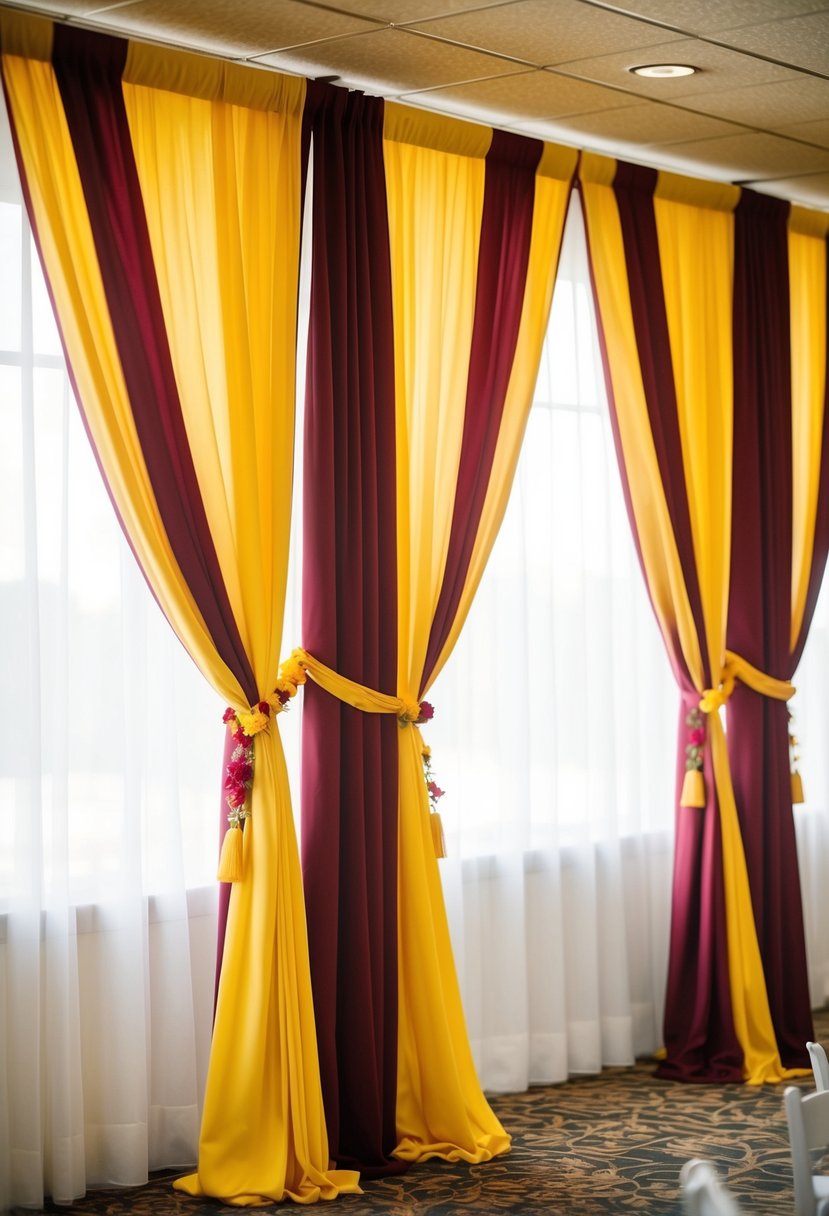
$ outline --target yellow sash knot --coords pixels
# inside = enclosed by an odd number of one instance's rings
[[[726,660],[718,686],[704,690],[699,703],[700,710],[708,715],[727,703],[738,679],[744,684],[760,695],[773,699],[784,701],[790,700],[795,694],[796,689],[790,682],[777,679],[765,673],[734,652],[727,650],[725,656]]]

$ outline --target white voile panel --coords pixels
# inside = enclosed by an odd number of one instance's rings
[[[792,729],[799,742],[799,769],[803,780],[805,803],[794,810],[806,938],[810,996],[813,1008],[821,1007],[829,1001],[829,756],[826,746],[829,729],[829,588],[825,579],[801,662],[793,680],[798,692],[789,707],[793,714]]]
[[[215,873],[222,707],[175,639],[149,593],[118,528],[69,388],[56,330],[19,197],[5,168],[0,175],[0,252],[5,270],[0,343],[0,627],[4,641],[0,677],[0,802],[4,827],[0,844],[0,1206],[41,1206],[45,1194],[68,1203],[95,1185],[141,1183],[153,1168],[194,1162],[198,1135],[200,1065],[197,1041],[211,997],[212,979],[194,990],[186,887]]]

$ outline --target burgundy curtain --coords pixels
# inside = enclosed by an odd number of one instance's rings
[[[255,680],[234,619],[208,525],[187,438],[173,368],[121,86],[128,42],[61,24],[55,24],[52,61],[77,160],[122,369],[137,430],[157,504],[175,556],[222,659],[237,678],[252,705],[258,698]]]
[[[677,810],[669,962],[664,1020],[665,1060],[658,1069],[658,1076],[685,1081],[741,1081],[743,1053],[734,1031],[730,991],[721,837],[710,754],[705,750],[705,781],[708,803],[704,811]],[[697,634],[705,636],[684,469],[653,197],[657,181],[656,171],[620,163],[613,183],[621,222],[634,325],[648,412],[662,481]],[[678,637],[668,647],[681,693],[678,728],[676,802],[678,808],[685,771],[686,715],[700,700],[684,663]],[[619,465],[635,536],[636,532],[614,412],[611,408]],[[710,684],[710,672],[703,654],[704,680]],[[605,356],[606,384],[612,385]]]
[[[793,678],[796,659],[790,651],[792,559],[792,433],[787,203],[744,190],[735,214],[734,345],[734,444],[731,570],[727,646],[759,669],[783,681]],[[813,1037],[790,780],[787,704],[761,696],[738,682],[728,707],[729,757],[749,876],[755,920],[778,1047],[784,1066],[809,1067],[805,1044]],[[815,561],[822,572],[826,559],[825,542]]]
[[[313,141],[313,258],[304,451],[303,647],[344,676],[385,693],[397,694],[397,623],[394,375],[390,261],[383,154],[383,102],[339,89],[311,85],[307,105]],[[391,715],[368,715],[339,702],[310,682],[305,687],[302,748],[302,853],[318,1040],[331,1154],[340,1165],[357,1162],[364,1174],[399,1172],[407,1167],[390,1156],[396,1145],[397,1025],[397,720]]]
[[[484,202],[482,211],[475,309],[470,355],[465,414],[454,510],[443,582],[432,625],[420,692],[422,697],[454,623],[465,584],[489,484],[519,330],[525,290],[533,221],[535,176],[543,146],[540,142],[495,130],[487,155]]]

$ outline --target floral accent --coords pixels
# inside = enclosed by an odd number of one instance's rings
[[[225,799],[229,808],[228,823],[230,828],[240,828],[242,821],[250,815],[248,800],[254,772],[254,753],[253,734],[261,732],[264,727],[258,726],[258,719],[263,718],[266,728],[269,719],[259,709],[239,714],[230,707],[223,713],[223,718],[236,744],[226,768],[224,782]],[[257,718],[257,730],[247,730],[253,718]]]
[[[242,713],[237,716],[241,728],[245,735],[252,737],[267,729],[269,722],[269,713],[264,713],[258,708],[247,713]]]
[[[438,802],[444,795],[445,791],[438,786],[433,777],[431,762],[431,749],[425,745],[422,749],[422,760],[427,790],[429,798],[431,812],[436,812]]]
[[[229,808],[228,821],[230,828],[240,828],[243,820],[250,816],[249,795],[254,776],[255,736],[268,729],[271,717],[281,713],[306,679],[305,672],[299,661],[292,656],[281,667],[274,692],[246,711],[238,712],[229,706],[223,713],[222,720],[227,726],[236,745],[226,768],[224,783],[225,799]]]
[[[411,724],[421,725],[431,721],[434,715],[434,707],[427,701],[419,702],[404,702],[403,710],[398,719],[400,726],[405,727]]]
[[[701,711],[697,708],[692,708],[686,717],[686,724],[689,728],[688,741],[686,748],[686,771],[702,771],[704,766],[704,747],[706,734]]]

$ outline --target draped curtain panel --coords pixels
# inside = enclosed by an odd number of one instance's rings
[[[292,450],[304,83],[168,53],[32,19],[2,15],[3,79],[24,189],[82,414],[111,499],[145,577],[169,621],[205,676],[236,712],[248,712],[277,685],[287,558]],[[256,769],[243,844],[245,879],[233,886],[196,1174],[180,1183],[183,1189],[243,1205],[291,1197],[305,1202],[357,1188],[354,1173],[330,1171],[318,1065],[301,880],[283,753],[275,722],[271,717],[255,742]]]
[[[306,387],[304,508],[303,639],[306,648],[349,679],[372,688],[394,690],[397,670],[397,627],[394,368],[388,223],[382,148],[383,102],[311,83],[305,117],[313,136],[313,233],[311,316]],[[332,697],[311,681],[304,691],[302,752],[303,866],[321,1069],[332,1155],[339,1161],[357,1161],[366,1174],[406,1168],[390,1156],[396,1146],[395,1108],[397,1067],[397,723],[394,715],[369,715]]]
[[[419,703],[455,643],[502,518],[529,409],[549,311],[574,155],[529,141],[328,89],[308,97],[314,141],[314,250],[305,444],[304,666],[318,687],[308,689],[303,744],[303,859],[320,1052],[331,1142],[345,1159],[375,1173],[432,1156],[482,1162],[510,1145],[482,1095],[472,1061],[450,945],[424,775]]]
[[[581,179],[614,433],[630,519],[649,593],[680,691],[676,842],[663,1075],[688,1081],[778,1081],[806,1063],[803,1046],[812,1033],[792,810],[786,705],[828,551],[817,507],[825,492],[825,233],[790,214],[788,206],[732,187],[695,182],[584,155]],[[792,349],[803,358],[793,376]]]

